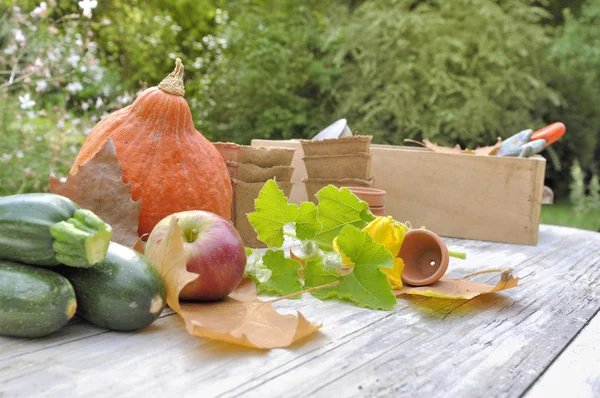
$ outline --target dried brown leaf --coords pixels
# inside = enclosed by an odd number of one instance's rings
[[[50,192],[70,198],[81,207],[92,211],[106,222],[111,225],[113,232],[113,241],[129,247],[133,246],[138,238],[138,220],[141,207],[141,200],[133,202],[130,184],[123,183],[122,176],[122,170],[116,156],[116,152],[113,142],[109,139],[99,152],[90,160],[79,167],[77,173],[69,176],[64,183],[51,174],[50,179]]]
[[[427,139],[424,139],[423,142],[426,148],[427,148],[434,152],[438,153],[457,154],[461,154],[463,153],[461,148],[458,144],[454,147],[449,147],[441,146],[437,144],[433,143]]]
[[[187,329],[190,334],[254,348],[266,349],[286,347],[303,338],[317,331],[321,325],[309,322],[300,312],[296,315],[278,313],[274,308],[272,302],[264,302],[258,299],[254,282],[249,279],[244,279],[237,289],[222,301],[213,303],[181,303],[181,308]]]
[[[404,285],[401,289],[394,290],[394,294],[397,296],[404,294],[418,295],[441,298],[452,299],[471,299],[482,294],[492,293],[516,287],[518,284],[518,279],[512,275],[512,270],[504,270],[501,274],[500,281],[495,285],[490,285],[483,283],[478,283],[465,280],[469,277],[485,273],[494,272],[499,272],[496,270],[490,270],[467,276],[463,279],[454,279],[443,277],[437,282],[431,285],[418,287]]]
[[[182,289],[190,282],[198,277],[198,275],[187,271],[186,265],[187,261],[187,256],[184,247],[181,228],[176,217],[171,217],[168,231],[162,240],[158,241],[156,246],[150,245],[146,245],[145,254],[151,264],[157,268],[161,274],[165,282],[167,289],[167,303],[171,309],[182,315],[179,300],[179,295]]]
[[[480,147],[476,148],[475,150],[467,149],[464,153],[468,154],[472,154],[480,156],[496,156],[499,151],[501,147],[502,143],[502,139],[498,137],[498,140],[496,144],[492,146]]]

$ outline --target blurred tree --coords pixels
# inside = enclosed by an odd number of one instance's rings
[[[564,11],[565,23],[558,31],[548,54],[545,80],[564,98],[559,107],[548,106],[545,118],[547,122],[561,120],[567,127],[567,134],[553,146],[563,166],[557,170],[549,169],[547,181],[559,196],[565,196],[568,192],[569,180],[569,166],[576,158],[586,174],[590,174],[598,168],[598,154],[600,154],[600,99],[600,0],[588,0],[581,9],[579,18],[575,18],[568,8]]]
[[[542,50],[550,44],[547,34],[538,23],[549,15],[542,9],[519,0],[506,1],[472,0],[440,1],[388,0],[384,1],[368,1],[359,6],[338,34],[338,49],[334,64],[344,70],[334,90],[338,115],[346,115],[351,121],[351,126],[364,133],[372,133],[377,141],[398,144],[405,138],[429,138],[444,145],[458,143],[471,146],[494,142],[497,136],[507,137],[525,128],[535,128],[543,124],[536,111],[539,104],[549,100],[558,105],[561,100],[544,81],[539,69],[542,63]]]
[[[315,0],[304,0],[293,2],[285,2],[270,0],[242,0],[228,2],[228,9],[232,21],[216,34],[227,42],[224,58],[208,85],[200,107],[205,110],[201,117],[203,127],[216,139],[247,143],[253,138],[271,138],[275,139],[306,136],[311,136],[331,121],[332,106],[327,100],[327,95],[340,71],[327,63],[323,49],[323,41],[326,36],[328,23],[325,13],[333,5],[331,1]]]

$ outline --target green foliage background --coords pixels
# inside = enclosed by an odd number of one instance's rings
[[[587,176],[597,170],[600,151],[600,0],[295,0],[102,0],[94,11],[89,28],[96,41],[103,66],[121,81],[113,84],[116,91],[133,90],[156,84],[172,69],[174,57],[181,57],[186,65],[186,95],[199,130],[212,140],[249,143],[252,138],[289,138],[310,137],[340,117],[347,118],[352,129],[375,137],[375,142],[399,144],[406,138],[429,138],[437,143],[475,146],[493,143],[498,136],[505,138],[525,128],[536,129],[559,119],[567,125],[567,135],[548,151],[547,182],[559,197],[568,197],[569,167],[576,158]],[[55,18],[79,11],[75,1],[59,0]],[[24,9],[32,10],[38,2],[8,0]]]

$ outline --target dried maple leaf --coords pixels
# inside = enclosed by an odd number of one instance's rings
[[[167,288],[167,304],[184,319],[188,332],[192,335],[214,339],[245,346],[263,349],[285,347],[313,333],[320,328],[320,325],[308,322],[300,312],[297,316],[289,314],[284,315],[277,312],[273,306],[273,302],[264,302],[258,299],[254,282],[245,277],[238,287],[226,298],[220,302],[204,303],[179,302],[179,295],[182,289],[199,275],[186,271],[186,256],[183,246],[182,232],[176,217],[172,217],[165,237],[155,246],[147,245],[145,254],[153,265],[158,268],[165,281]]]
[[[518,279],[512,275],[512,269],[501,271],[500,281],[495,285],[472,282],[465,279],[477,275],[494,272],[498,272],[498,270],[492,270],[479,272],[475,274],[465,276],[463,279],[454,279],[443,277],[437,282],[431,285],[418,287],[404,285],[401,289],[394,290],[394,294],[397,296],[404,294],[418,295],[441,298],[454,299],[471,299],[482,294],[492,293],[516,287],[518,284]]]
[[[112,240],[128,247],[132,247],[138,238],[138,220],[141,207],[141,201],[133,202],[130,184],[123,183],[122,176],[122,170],[116,156],[116,152],[113,142],[109,139],[99,152],[89,161],[80,166],[76,174],[69,175],[64,183],[51,174],[50,179],[50,192],[70,198],[81,207],[92,211],[106,222],[111,225],[113,232]]]
[[[468,154],[472,154],[480,156],[496,156],[499,151],[501,147],[502,143],[502,139],[498,137],[498,140],[496,144],[492,146],[480,147],[476,148],[475,150],[467,149],[464,153]]]
[[[214,303],[181,303],[181,308],[187,329],[190,334],[254,348],[266,349],[286,347],[299,340],[317,331],[321,325],[309,322],[300,312],[296,315],[288,314],[284,315],[277,312],[270,301],[264,302],[258,299],[255,286],[252,280],[245,278],[235,291],[222,301]]]
[[[427,139],[424,139],[423,142],[424,146],[434,152],[439,153],[457,154],[461,154],[463,153],[461,147],[457,143],[457,145],[453,147],[449,147],[441,146],[431,142]]]
[[[151,264],[157,268],[165,281],[167,289],[167,302],[170,308],[182,315],[179,302],[179,295],[182,289],[190,282],[198,277],[198,275],[187,271],[186,264],[187,260],[187,256],[183,245],[182,230],[176,217],[171,217],[168,231],[162,240],[158,241],[156,246],[150,245],[146,245],[145,254]]]

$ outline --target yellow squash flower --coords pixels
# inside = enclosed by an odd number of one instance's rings
[[[402,287],[402,281],[401,276],[404,266],[403,260],[397,256],[399,252],[407,230],[406,226],[397,222],[390,216],[378,217],[367,225],[363,230],[371,236],[375,242],[382,244],[394,258],[394,266],[391,268],[382,268],[382,271],[387,274],[389,281],[393,288],[397,289]],[[351,261],[346,256],[342,254],[342,263],[349,266],[353,265]],[[340,250],[336,237],[333,242],[333,248],[336,253],[340,254]]]

